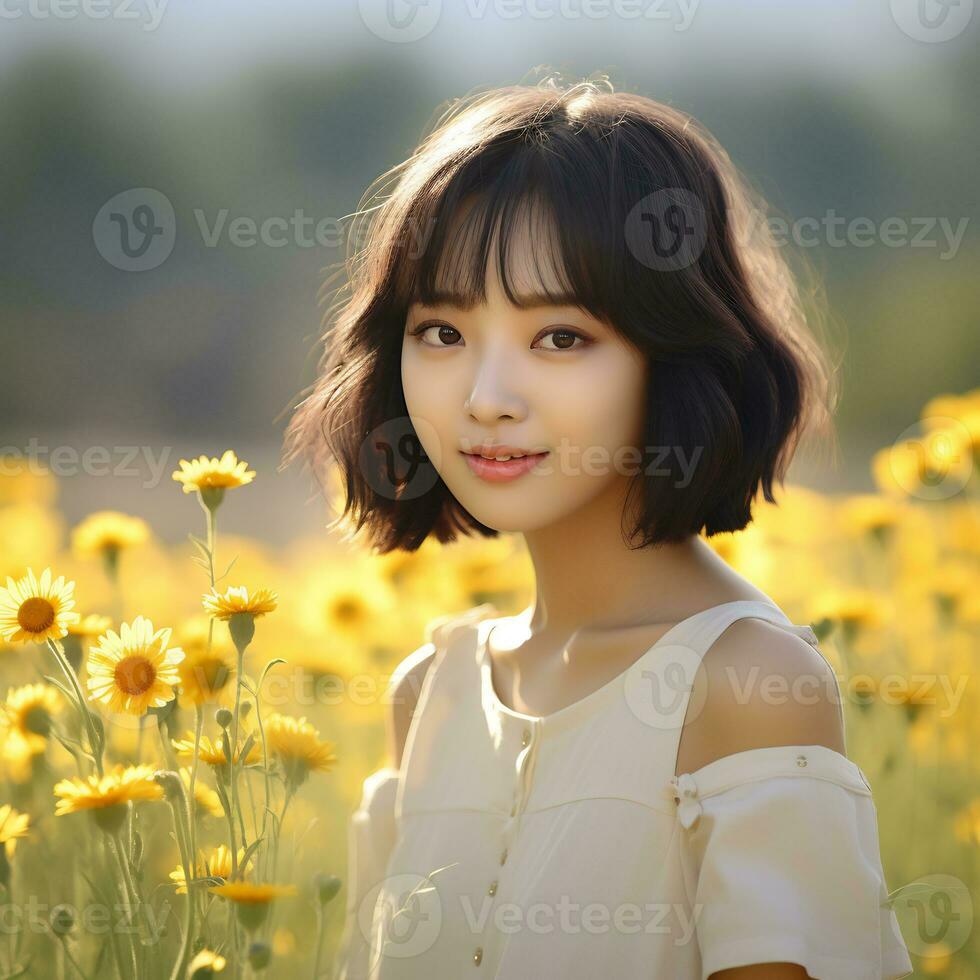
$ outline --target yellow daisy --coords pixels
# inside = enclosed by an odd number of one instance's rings
[[[254,931],[265,919],[272,901],[280,897],[297,894],[297,890],[295,885],[280,885],[265,883],[253,883],[236,880],[220,885],[208,887],[208,891],[222,896],[235,904],[239,921],[250,932]]]
[[[173,472],[172,478],[183,485],[184,494],[209,489],[226,489],[239,487],[250,483],[256,475],[255,471],[248,470],[247,463],[238,459],[234,451],[227,449],[220,459],[203,455],[192,461],[181,459],[179,463],[180,469]]]
[[[85,810],[98,810],[116,807],[131,801],[163,799],[164,791],[153,779],[155,768],[150,765],[125,766],[117,764],[101,778],[95,775],[86,778],[74,777],[62,779],[54,786],[53,793],[60,798],[56,804],[55,815],[64,815]]]
[[[38,754],[45,750],[53,716],[59,712],[63,705],[62,697],[54,687],[40,683],[9,689],[6,702],[0,708],[0,731],[6,738],[5,754],[20,746],[25,754]]]
[[[89,652],[87,685],[92,699],[105,703],[111,711],[126,712],[141,716],[151,707],[162,707],[175,696],[174,688],[179,682],[178,664],[184,659],[184,652],[178,647],[168,648],[171,632],[168,628],[155,631],[150,621],[138,615],[131,625],[122,623],[119,635],[110,629]]]
[[[297,894],[297,889],[295,885],[281,885],[265,883],[253,883],[242,881],[232,881],[221,885],[211,886],[208,890],[239,904],[267,904],[277,898]]]
[[[21,813],[8,804],[3,804],[0,808],[0,842],[4,845],[6,856],[9,860],[13,857],[16,849],[17,839],[27,837],[30,818],[28,814]]]
[[[73,596],[75,582],[66,582],[63,575],[52,581],[50,568],[45,568],[38,581],[31,568],[18,582],[8,577],[6,588],[0,587],[0,637],[8,643],[27,642],[44,643],[49,639],[58,640],[66,635],[69,625],[79,619],[78,613],[71,611],[76,603]]]
[[[202,761],[214,767],[227,766],[228,761],[224,745],[224,736],[220,736],[213,742],[208,736],[202,736],[199,746],[199,756]],[[180,757],[193,759],[194,749],[194,732],[188,732],[184,739],[173,739],[172,744]],[[256,763],[261,759],[261,748],[257,743],[253,743],[244,761],[245,765]],[[235,755],[236,765],[240,763],[241,745]]]
[[[194,705],[209,704],[229,704],[234,702],[237,665],[230,645],[214,636],[209,651],[207,640],[207,627],[200,633],[184,632],[181,644],[185,657],[179,666],[181,694]]]
[[[250,595],[247,588],[243,586],[231,586],[223,594],[213,590],[203,596],[203,605],[206,612],[214,618],[226,620],[239,613],[245,613],[257,618],[276,609],[278,602],[278,594],[268,589],[257,589]]]
[[[81,556],[93,556],[114,555],[123,549],[145,543],[149,537],[149,527],[143,519],[116,511],[106,510],[92,513],[81,522],[72,532],[72,544],[74,552]]]
[[[224,957],[208,949],[202,949],[191,961],[188,968],[188,975],[191,980],[201,980],[214,974],[223,971],[226,965],[226,961]]]
[[[273,712],[266,725],[266,737],[271,750],[283,764],[287,777],[292,784],[297,786],[304,782],[312,771],[329,771],[337,761],[333,743],[320,741],[318,731],[303,717],[298,718]]]
[[[200,851],[199,859],[194,872],[196,878],[216,877],[226,879],[231,876],[233,868],[232,858],[230,849],[222,843],[212,850],[210,856]],[[187,886],[183,867],[182,864],[169,873],[170,879],[177,883],[176,894],[187,894]],[[243,847],[238,849],[239,872],[243,869],[241,863],[247,849]]]

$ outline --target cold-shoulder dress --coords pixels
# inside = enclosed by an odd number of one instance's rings
[[[797,744],[738,751],[675,777],[678,746],[696,666],[714,641],[736,619],[757,617],[818,643],[811,627],[795,625],[769,601],[739,600],[708,608],[678,623],[624,672],[588,696],[543,718],[526,715],[504,706],[494,691],[486,637],[502,616],[488,603],[429,625],[434,655],[421,687],[399,769],[383,768],[364,780],[361,804],[350,819],[346,918],[336,974],[339,980],[479,980],[632,978],[702,980],[725,968],[764,962],[794,961],[819,980],[895,980],[913,971],[887,889],[880,857],[876,810],[865,774],[853,761],[826,746]]]

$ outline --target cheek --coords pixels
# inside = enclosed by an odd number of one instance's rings
[[[596,360],[589,368],[587,375],[575,385],[576,395],[575,399],[564,399],[565,412],[559,428],[581,455],[591,451],[598,460],[605,451],[609,460],[613,461],[613,453],[625,446],[637,446],[641,437],[645,418],[646,385],[643,367],[628,359],[626,355],[622,354],[602,361]]]
[[[409,418],[421,445],[427,456],[440,466],[446,454],[455,450],[452,426],[451,396],[444,385],[432,384],[431,372],[427,372],[424,365],[418,363],[409,351],[402,356],[401,375],[403,394]]]

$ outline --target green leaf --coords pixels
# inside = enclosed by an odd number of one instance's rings
[[[192,533],[188,535],[188,537],[192,544],[196,546],[203,554],[207,558],[209,558],[211,553],[206,541],[205,541]]]
[[[264,837],[260,837],[248,845],[239,862],[239,867],[240,869],[246,866],[248,861],[257,848],[265,839]]]
[[[262,671],[258,683],[258,688],[261,689],[267,672],[274,666],[278,664],[285,664],[289,663],[285,659],[279,658],[275,658],[267,662]]]
[[[78,869],[82,876],[89,885],[95,895],[102,903],[104,905],[108,906],[109,904],[102,890],[97,886],[92,878],[82,869]]]
[[[237,561],[239,556],[236,555],[229,564],[223,573],[219,576],[217,576],[215,581],[218,582],[224,579],[228,574],[231,570],[234,565]]]
[[[63,735],[55,730],[53,733],[66,750],[74,756],[78,752],[94,764],[95,760],[92,754],[83,747],[78,741],[73,739],[68,736]]]
[[[247,759],[249,753],[256,741],[254,733],[250,733],[242,747],[241,751],[237,755],[237,759],[242,760]]]
[[[77,707],[78,703],[77,699],[73,690],[53,676],[49,675],[42,675],[46,681],[56,688],[64,695],[68,698],[69,702]]]

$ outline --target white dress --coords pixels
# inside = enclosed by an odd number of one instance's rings
[[[494,692],[485,638],[502,616],[490,603],[439,621],[428,633],[436,651],[421,688],[399,770],[384,768],[365,779],[361,804],[351,818],[346,918],[339,959],[339,980],[453,980],[484,977],[505,980],[661,978],[665,980],[704,980],[717,970],[762,962],[795,961],[817,980],[895,980],[913,971],[895,913],[888,905],[872,794],[862,770],[845,756],[822,745],[785,745],[736,752],[674,778],[678,744],[697,663],[722,631],[741,617],[761,618],[818,643],[811,627],[795,625],[771,602],[747,600],[720,604],[679,622],[622,674],[581,700],[540,718],[505,707]]]

